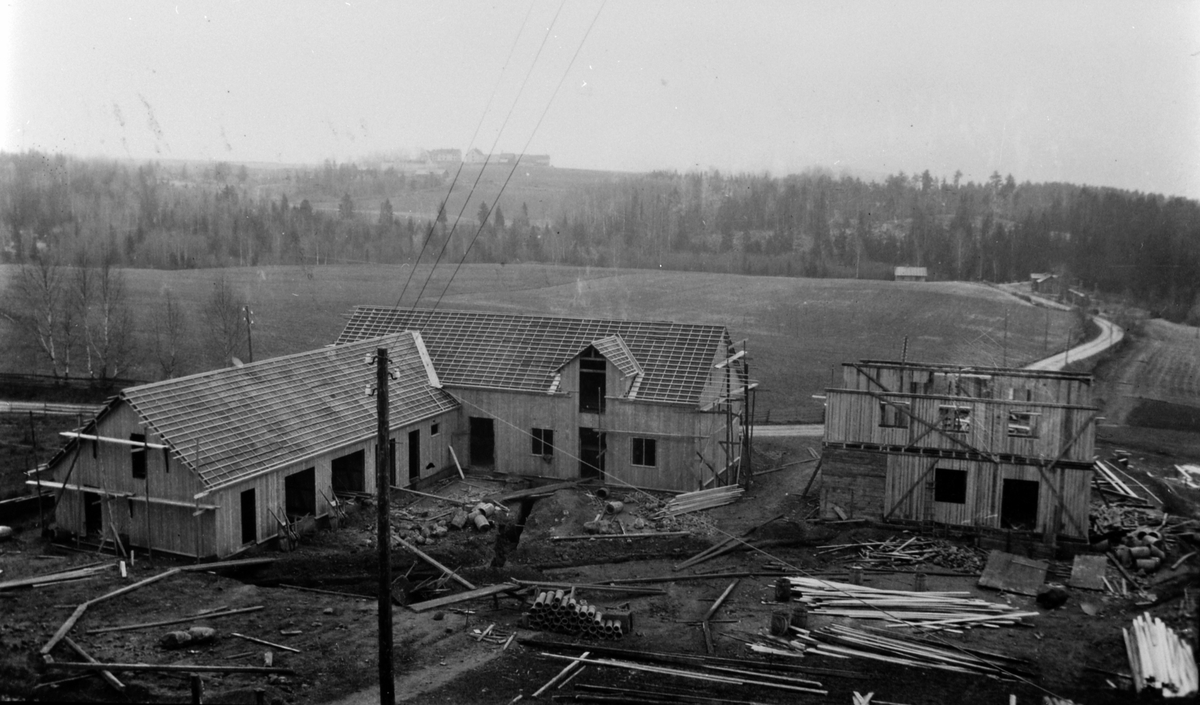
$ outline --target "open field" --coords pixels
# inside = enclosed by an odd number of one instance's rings
[[[736,339],[748,338],[752,375],[761,382],[757,416],[773,421],[820,420],[821,404],[810,397],[827,387],[839,363],[866,358],[900,359],[907,335],[909,360],[989,365],[1022,365],[1066,346],[1069,332],[1078,340],[1079,332],[1072,314],[1037,308],[992,288],[968,283],[900,283],[869,280],[803,279],[666,271],[624,270],[526,265],[464,265],[439,307],[576,316],[646,319],[725,324]],[[205,339],[199,311],[216,278],[224,275],[254,311],[253,349],[257,359],[302,351],[332,343],[344,323],[344,315],[356,304],[396,305],[411,267],[334,265],[305,269],[298,267],[231,268],[220,270],[126,270],[143,361],[125,376],[149,381],[159,377],[150,354],[154,319],[161,315],[163,295],[169,290],[187,311],[190,344],[185,352],[186,371],[195,372],[212,367],[203,354]],[[433,305],[445,287],[453,267],[439,267],[420,299],[421,306]],[[420,266],[400,304],[415,303],[430,268]],[[18,356],[5,355],[0,371],[30,371]],[[12,274],[12,266],[0,267],[0,287]],[[12,340],[12,330],[0,327],[0,339]]]
[[[1173,323],[1159,319],[1146,320],[1113,378],[1109,382],[1111,399],[1107,411],[1110,422],[1170,429],[1173,419],[1183,423],[1177,429],[1200,431],[1200,422],[1193,420],[1200,415],[1200,328]]]

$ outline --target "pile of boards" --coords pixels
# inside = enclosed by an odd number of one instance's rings
[[[106,561],[72,568],[67,570],[54,572],[31,577],[0,582],[0,591],[22,588],[37,588],[48,585],[83,581],[93,579],[103,572],[116,567],[116,563]]]
[[[883,541],[867,541],[826,546],[818,553],[834,553],[842,551],[855,550],[857,555],[851,560],[857,565],[875,567],[894,567],[929,562],[946,567],[973,572],[981,571],[985,560],[984,554],[975,549],[955,545],[940,540],[913,536],[908,538],[893,537]]]
[[[863,658],[914,667],[984,675],[1003,675],[1020,669],[1026,664],[1020,659],[999,654],[941,644],[925,639],[882,634],[877,630],[866,631],[833,624],[816,630],[791,627],[796,633],[796,640],[806,646],[806,653],[839,658]]]
[[[1135,688],[1139,693],[1146,689],[1159,690],[1164,698],[1186,697],[1195,694],[1198,688],[1198,675],[1192,647],[1159,619],[1144,613],[1134,618],[1130,628],[1122,630]]]
[[[793,599],[808,606],[810,614],[846,617],[860,619],[876,619],[890,622],[889,627],[910,626],[927,629],[956,631],[960,628],[980,626],[993,628],[1018,623],[1022,618],[1037,616],[1038,612],[1020,612],[1008,605],[989,602],[983,599],[962,597],[970,592],[921,592],[881,589],[808,577],[790,577]]]
[[[654,518],[673,517],[692,512],[723,506],[737,501],[744,494],[744,489],[736,485],[727,486],[681,494],[669,500],[655,516]]]

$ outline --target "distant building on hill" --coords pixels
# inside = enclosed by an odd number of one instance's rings
[[[437,149],[429,150],[427,154],[429,161],[440,164],[459,163],[462,159],[462,152],[458,149],[449,148],[445,149]]]
[[[1053,273],[1030,273],[1030,282],[1031,292],[1039,294],[1057,296],[1062,293],[1062,281],[1060,277]]]
[[[484,163],[487,159],[487,155],[477,148],[473,147],[464,155],[463,161],[466,163]]]
[[[928,273],[926,267],[905,266],[896,266],[894,272],[894,281],[912,281],[923,282],[928,280]]]

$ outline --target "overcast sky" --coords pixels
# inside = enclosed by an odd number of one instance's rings
[[[449,147],[549,153],[555,166],[623,170],[716,168],[787,173],[818,165],[874,178],[901,170],[983,180],[993,171],[1032,181],[1067,181],[1200,198],[1200,2],[931,2],[714,2],[646,0],[497,2],[42,2],[9,0],[0,14],[0,148],[142,158],[288,162],[345,161],[383,150]]]

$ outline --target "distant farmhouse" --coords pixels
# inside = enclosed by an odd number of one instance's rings
[[[1030,287],[1032,292],[1048,296],[1059,296],[1062,292],[1062,281],[1058,275],[1051,273],[1030,273]]]
[[[905,266],[896,266],[894,272],[894,281],[901,281],[923,282],[928,280],[928,273],[926,267]]]
[[[862,517],[889,522],[957,526],[981,533],[1004,531],[1039,537],[1087,537],[1097,408],[1092,403],[1091,376],[1074,373],[877,361],[844,364],[842,387],[827,390],[821,505],[825,517]]]
[[[374,493],[373,470],[379,452],[386,452],[393,486],[412,486],[455,472],[456,457],[475,468],[523,476],[596,479],[648,488],[689,491],[737,480],[746,453],[742,424],[752,390],[743,359],[723,326],[466,312],[356,307],[336,346],[122,390],[52,458],[40,488],[58,493],[57,527],[95,542],[119,537],[122,544],[196,557],[227,556],[280,535],[287,523],[330,516],[338,493]],[[390,388],[390,439],[386,451],[375,448],[374,369],[366,360],[379,348],[387,348],[395,377]]]
[[[427,156],[428,160],[436,164],[456,164],[462,161],[462,153],[460,149],[447,148],[443,149],[435,149],[427,151]]]

